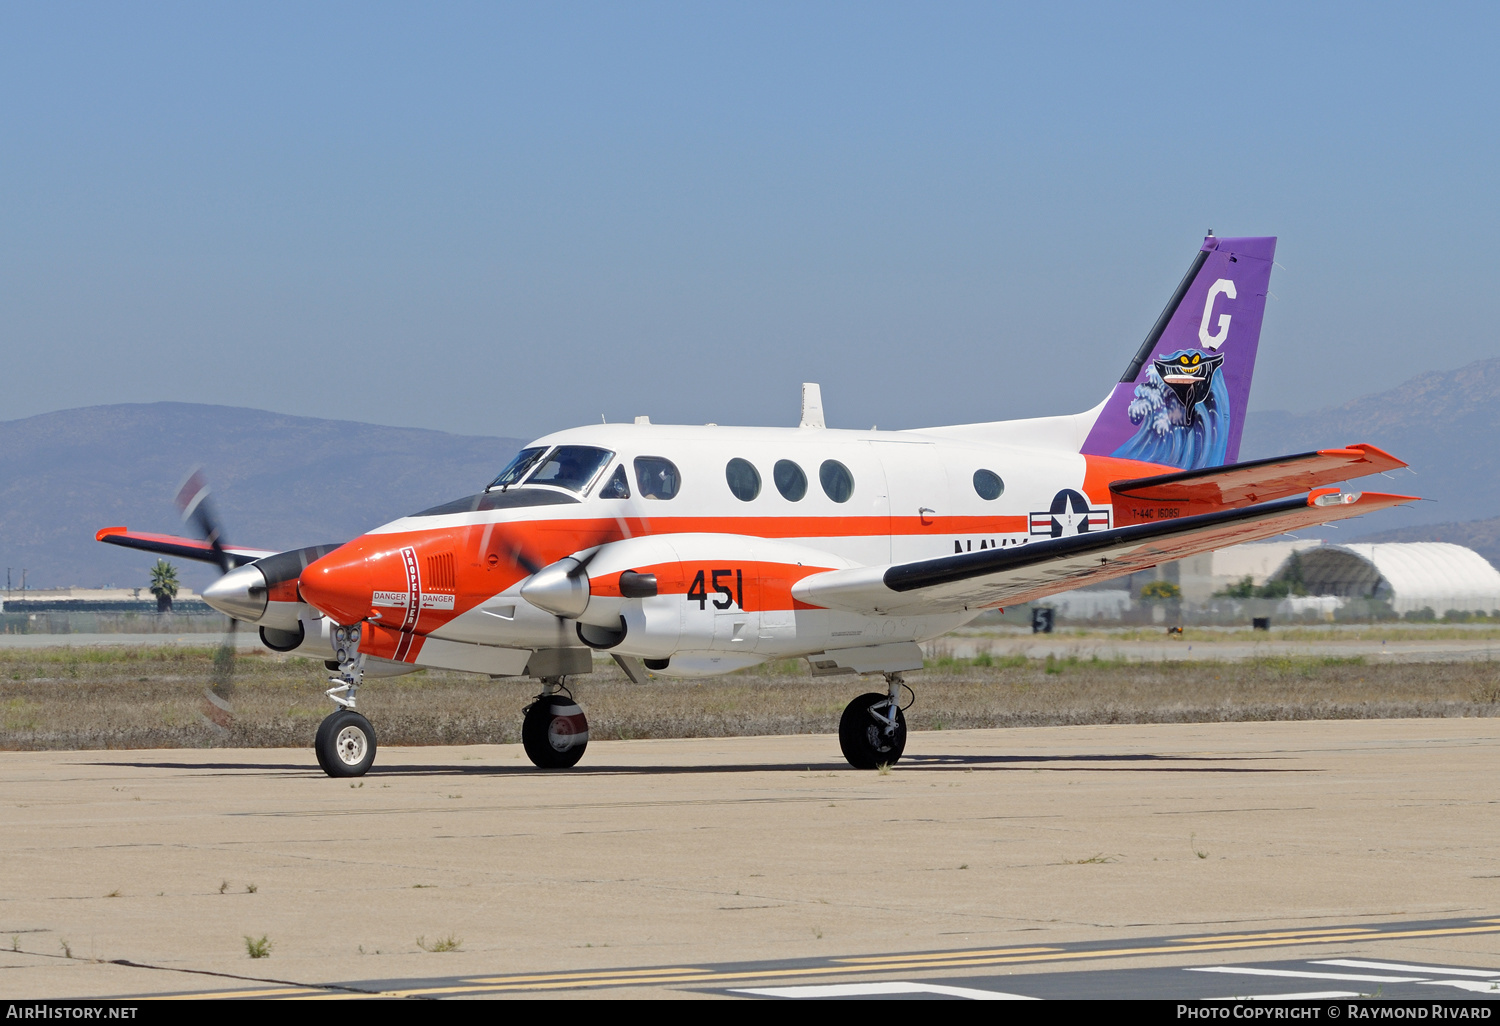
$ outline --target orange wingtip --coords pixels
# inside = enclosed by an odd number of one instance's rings
[[[117,526],[113,527],[107,527],[99,530],[96,534],[96,541],[102,541],[108,536],[127,534],[129,528],[122,526]]]
[[[1318,450],[1320,455],[1343,458],[1359,458],[1385,469],[1405,468],[1409,465],[1399,458],[1376,446],[1366,443],[1354,443],[1344,447]]]

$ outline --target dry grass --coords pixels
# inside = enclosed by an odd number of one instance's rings
[[[918,698],[906,715],[914,730],[1060,724],[1500,715],[1500,665],[1482,662],[1368,664],[1358,659],[1291,657],[1238,662],[1142,662],[981,657],[976,661],[941,660],[907,677]],[[0,652],[0,748],[13,750],[168,747],[305,747],[331,706],[322,694],[326,674],[319,660],[245,653],[237,660],[234,724],[226,736],[213,731],[199,718],[203,690],[213,676],[213,649],[162,648],[29,649]],[[879,681],[846,676],[811,680],[801,662],[786,662],[703,682],[664,681],[648,686],[632,685],[612,667],[575,680],[572,690],[588,711],[593,739],[833,733],[844,705],[862,691],[881,690]],[[536,692],[536,683],[430,671],[366,684],[359,707],[372,719],[382,745],[517,743],[522,709]]]

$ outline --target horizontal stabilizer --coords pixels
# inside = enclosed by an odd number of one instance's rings
[[[1361,444],[1338,448],[1110,483],[1117,526],[1161,520],[1226,508],[1236,508],[1283,498],[1337,482],[1404,467],[1408,464],[1372,445]]]
[[[219,564],[220,558],[209,543],[201,540],[176,536],[136,532],[122,526],[103,528],[95,534],[97,541],[184,559]],[[266,550],[231,547],[223,550],[229,557],[234,566],[242,566],[276,554],[278,550]]]
[[[1196,554],[1418,500],[1409,496],[1374,493],[1341,493],[1331,488],[1300,496],[1250,506],[1033,542],[1018,547],[981,550],[909,563],[831,571],[806,577],[792,587],[793,598],[810,605],[869,614],[916,615],[1011,605],[1100,582]]]

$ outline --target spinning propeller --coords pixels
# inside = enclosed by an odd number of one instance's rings
[[[234,561],[224,547],[224,535],[210,498],[210,491],[200,466],[191,470],[178,490],[175,501],[184,523],[206,542],[212,550],[222,574],[227,575],[235,566]],[[236,637],[239,621],[230,616],[226,636],[215,653],[209,687],[205,689],[201,717],[220,734],[226,734],[233,720],[232,707],[237,646]]]
[[[591,562],[612,542],[631,538],[636,532],[631,529],[632,521],[649,530],[645,517],[633,516],[636,499],[628,493],[622,497],[629,505],[614,520],[614,527],[604,527],[572,554],[546,564],[513,535],[501,534],[499,548],[513,565],[530,575],[520,583],[520,596],[531,605],[554,616],[557,624],[557,649],[576,647],[568,637],[567,622],[573,621],[583,641],[578,618],[584,614],[590,599],[590,583],[587,571]],[[484,557],[499,526],[491,523],[480,539],[480,556]],[[591,628],[607,634],[609,628]]]

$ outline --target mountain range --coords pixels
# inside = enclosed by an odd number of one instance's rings
[[[1427,501],[1350,521],[1325,536],[1337,541],[1453,541],[1475,548],[1492,561],[1500,563],[1500,363],[1500,359],[1490,359],[1452,370],[1423,373],[1388,391],[1309,413],[1254,412],[1247,418],[1240,459],[1246,460],[1358,442],[1375,444],[1408,462],[1414,472],[1397,472],[1389,482],[1373,477],[1355,483],[1355,487],[1420,495]]]
[[[202,464],[213,491],[213,499],[230,543],[278,549],[347,539],[397,517],[482,489],[523,443],[516,439],[454,435],[442,432],[285,415],[244,408],[167,402],[89,407],[0,422],[0,555],[18,588],[22,568],[28,569],[28,587],[145,586],[154,556],[97,543],[93,536],[100,527],[117,525],[165,533],[183,533],[172,498],[190,467]],[[178,564],[182,583],[199,589],[218,573],[204,564]]]
[[[171,499],[189,468],[203,465],[230,542],[277,549],[348,539],[382,522],[481,489],[523,444],[521,439],[474,436],[287,415],[242,408],[170,402],[89,407],[0,422],[0,556],[17,584],[26,567],[29,587],[143,586],[154,557],[98,544],[93,537],[98,528],[115,525],[168,533],[181,531]],[[1358,442],[1373,443],[1408,461],[1416,471],[1389,482],[1368,478],[1355,486],[1421,495],[1430,501],[1352,521],[1326,536],[1341,541],[1455,541],[1500,561],[1500,358],[1449,371],[1424,373],[1389,391],[1309,413],[1255,412],[1248,415],[1240,458],[1246,460]],[[179,567],[184,584],[200,589],[216,575],[212,568],[194,564]]]

